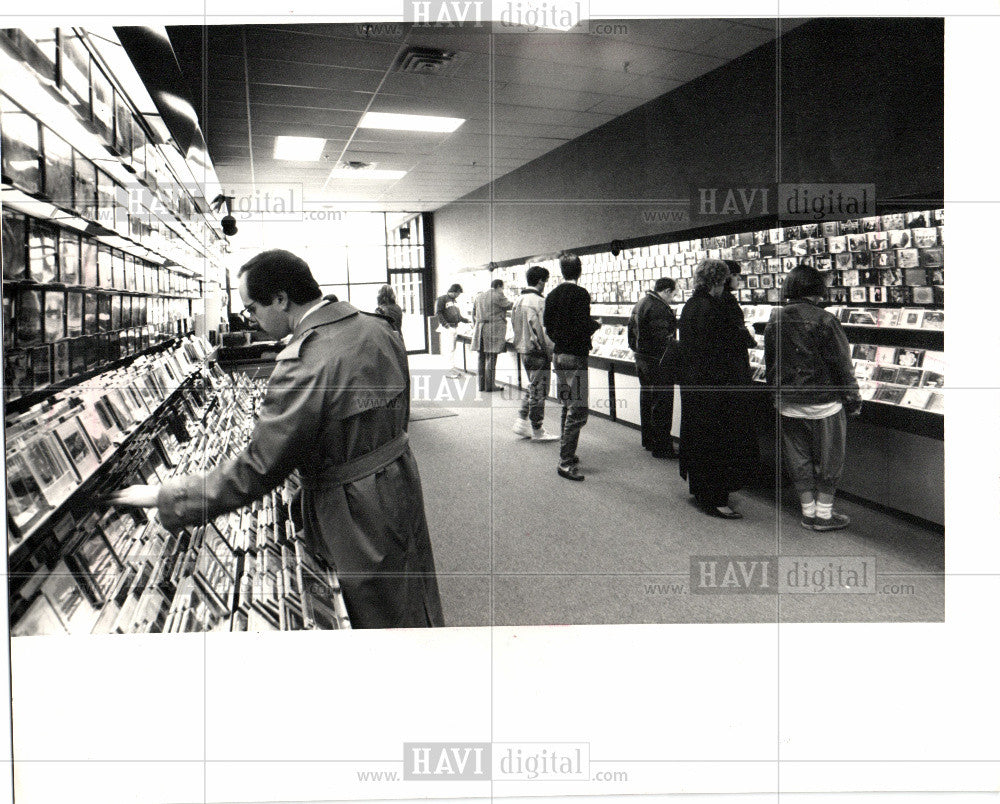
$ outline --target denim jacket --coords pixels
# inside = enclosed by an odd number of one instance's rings
[[[795,300],[773,310],[765,331],[765,364],[768,385],[779,392],[783,399],[800,404],[817,404],[840,401],[850,408],[860,403],[860,394],[851,359],[849,343],[838,319],[822,308],[808,300]]]

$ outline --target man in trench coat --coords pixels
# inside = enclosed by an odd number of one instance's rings
[[[514,305],[503,292],[503,281],[498,279],[491,282],[491,289],[481,293],[474,299],[473,316],[474,330],[470,347],[478,352],[478,386],[480,391],[492,392],[499,389],[495,382],[495,371],[498,354],[505,351],[507,326],[506,321],[506,313]]]
[[[384,319],[361,312],[347,303],[323,298],[306,262],[284,250],[271,250],[258,255],[240,269],[240,294],[247,312],[273,337],[293,336],[278,355],[250,442],[240,455],[206,473],[170,478],[160,486],[132,486],[112,497],[117,504],[157,507],[160,520],[168,528],[200,523],[257,500],[297,469],[301,480],[306,544],[336,568],[353,628],[423,627],[444,625],[417,465],[406,441],[408,374],[405,346]]]

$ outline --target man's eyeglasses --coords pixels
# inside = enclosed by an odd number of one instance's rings
[[[253,302],[246,306],[239,314],[243,320],[249,323],[256,323],[255,314],[259,304]]]

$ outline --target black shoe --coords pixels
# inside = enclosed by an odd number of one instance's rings
[[[562,477],[576,481],[583,481],[585,477],[576,464],[569,464],[567,465],[560,465],[557,470],[558,474]]]
[[[659,459],[671,459],[675,460],[678,459],[678,455],[672,450],[651,450],[652,457]]]
[[[707,515],[730,520],[734,520],[743,519],[743,515],[740,513],[731,509],[728,513],[721,510],[721,506],[719,507],[704,507],[703,510]]]

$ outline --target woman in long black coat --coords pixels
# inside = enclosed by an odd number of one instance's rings
[[[737,302],[726,290],[730,274],[729,268],[722,260],[701,261],[695,272],[695,291],[683,307],[679,325],[680,343],[684,361],[681,390],[680,475],[688,481],[690,491],[704,511],[711,515],[734,520],[743,517],[729,506],[729,494],[747,484],[754,474],[759,457],[752,416],[751,372],[747,350],[754,340],[745,327],[743,315]]]

